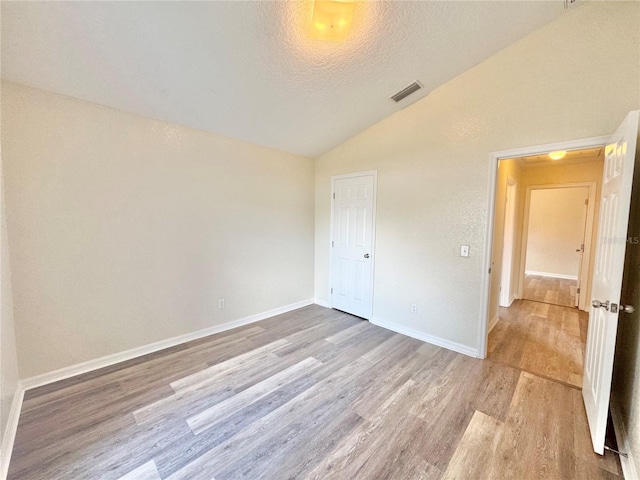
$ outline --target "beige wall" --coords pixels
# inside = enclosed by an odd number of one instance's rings
[[[573,277],[577,279],[580,267],[579,262],[580,258],[576,251],[583,242],[585,231],[585,202],[588,198],[588,187],[578,188],[555,188],[535,189],[531,191],[530,199],[525,272],[531,272]]]
[[[613,133],[629,111],[640,107],[640,32],[637,27],[640,5],[636,2],[594,2],[570,10],[566,14],[438,88],[423,99],[366,130],[319,158],[316,164],[316,252],[315,285],[316,299],[329,300],[330,176],[373,169],[378,169],[377,230],[375,260],[374,317],[470,347],[477,347],[483,273],[482,262],[487,215],[489,154],[493,151]],[[471,258],[459,257],[460,244],[471,245]],[[409,304],[417,303],[419,315],[410,314]]]
[[[592,159],[585,159],[585,163],[570,165],[555,165],[526,168],[522,170],[522,189],[521,196],[522,208],[519,221],[521,228],[524,228],[524,214],[526,191],[527,186],[548,185],[558,185],[563,184],[596,182],[594,213],[594,221],[591,238],[591,251],[589,255],[589,280],[584,291],[585,298],[589,299],[591,295],[592,282],[600,208],[601,187],[604,163],[604,157],[601,155]],[[520,253],[525,246],[520,245]],[[523,266],[519,267],[523,271]]]
[[[0,295],[0,445],[4,440],[5,429],[18,384],[18,374],[17,357],[15,341],[10,264],[7,236],[4,195],[1,174],[0,177]]]
[[[521,169],[516,160],[499,160],[496,182],[496,193],[491,271],[490,280],[490,297],[489,320],[494,322],[498,315],[498,311],[503,265],[503,256],[507,183],[510,179],[516,182],[515,229],[513,254],[512,259],[511,291],[514,298],[517,294],[519,269],[519,259],[520,245],[522,233],[519,227],[519,218],[521,210],[522,196],[520,195],[522,188]]]
[[[21,378],[28,377],[313,298],[313,160],[219,136],[157,121],[54,94],[8,83],[2,87],[2,136],[9,242],[11,251],[16,335]],[[225,297],[226,308],[218,310],[218,298]]]

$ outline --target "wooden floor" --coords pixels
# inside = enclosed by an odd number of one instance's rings
[[[592,452],[580,390],[498,362],[474,359],[385,330],[346,314],[314,305],[273,318],[26,393],[8,478],[13,479],[217,479],[520,479],[539,478],[572,479],[620,478],[619,463],[611,453],[601,457]]]
[[[580,388],[582,387],[583,363],[588,321],[588,313],[581,311],[574,307],[566,307],[525,300],[516,300],[510,308],[500,308],[498,322],[489,335],[488,356],[491,360],[500,362],[543,377]]]
[[[525,275],[524,281],[523,296],[524,299],[569,307],[575,307],[577,281],[573,280],[547,277],[531,275]]]

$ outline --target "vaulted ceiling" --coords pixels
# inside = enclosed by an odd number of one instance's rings
[[[128,2],[1,2],[2,78],[154,118],[212,132],[314,158],[403,107],[562,14],[563,1],[416,1],[365,2],[357,4],[352,32],[344,44],[309,39],[307,28],[314,2],[304,1]],[[397,105],[388,97],[417,79],[426,87]]]

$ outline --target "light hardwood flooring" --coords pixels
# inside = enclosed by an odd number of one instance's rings
[[[614,479],[620,476],[618,460],[608,452],[603,458],[592,452],[588,428],[579,390],[498,362],[474,359],[385,330],[346,314],[315,305],[31,391],[26,394],[8,479],[125,479],[129,480],[186,479],[396,479]]]
[[[581,388],[582,384],[583,362],[588,320],[588,313],[581,311],[574,307],[566,307],[525,300],[516,300],[510,308],[499,308],[499,321],[490,333],[488,345],[488,356],[491,360],[501,362],[531,373]]]
[[[524,281],[523,296],[524,299],[569,307],[575,307],[577,284],[576,280],[563,279],[531,275],[525,275]]]

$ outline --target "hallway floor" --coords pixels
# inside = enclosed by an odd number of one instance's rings
[[[517,300],[508,308],[499,308],[499,320],[489,335],[488,355],[491,360],[503,363],[540,376],[579,388],[582,386],[582,371],[588,321],[588,313],[581,311],[574,307],[567,307],[526,300]]]
[[[532,275],[525,275],[524,281],[523,298],[528,300],[552,304],[569,307],[575,307],[577,281],[573,280]]]

